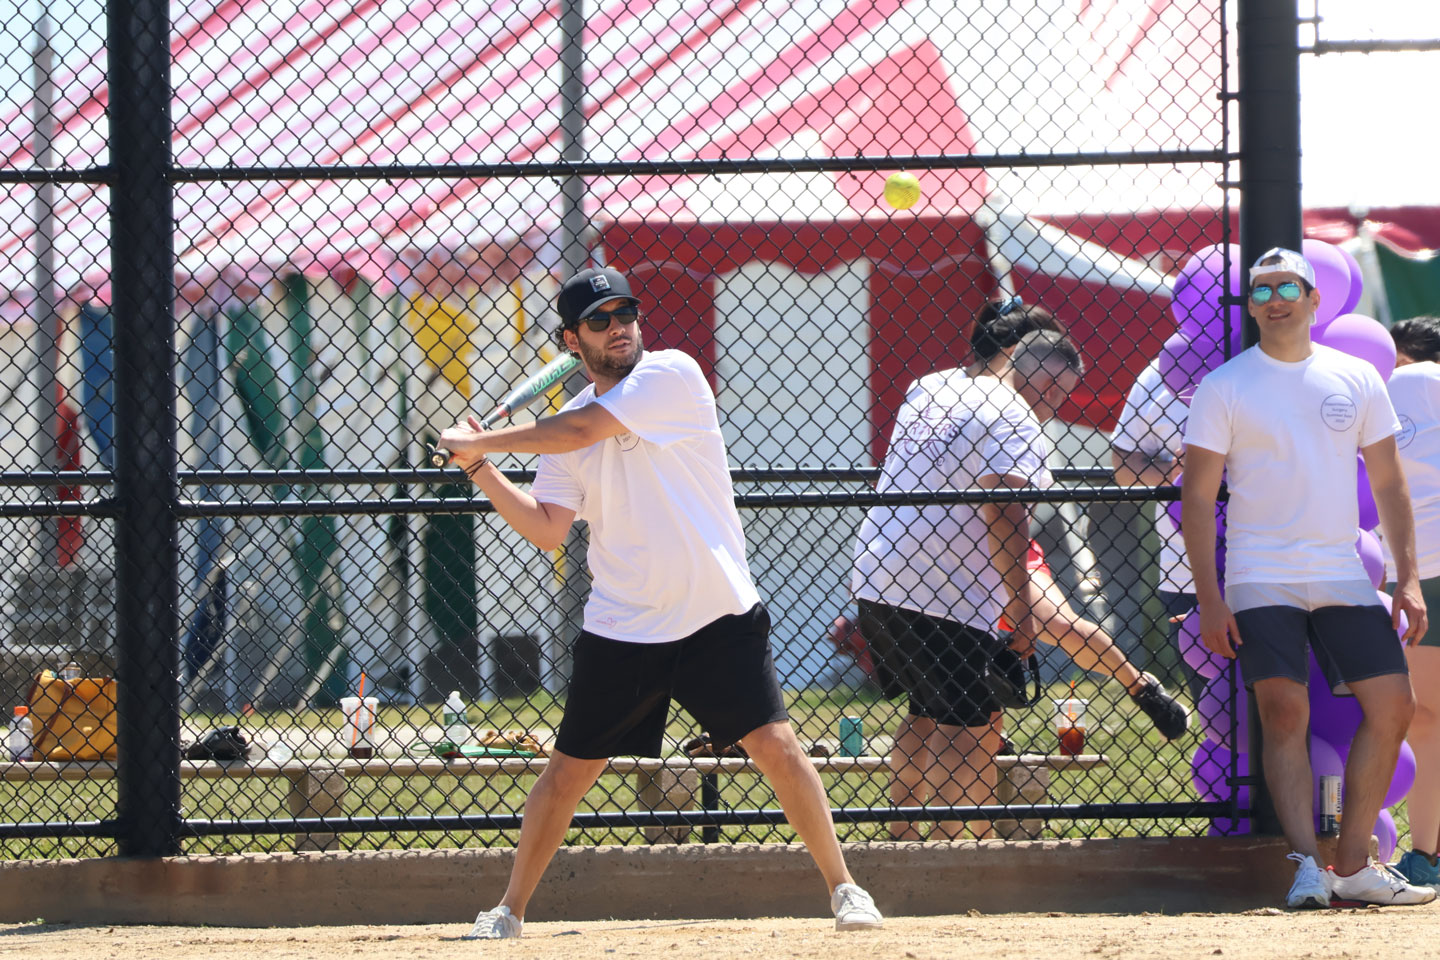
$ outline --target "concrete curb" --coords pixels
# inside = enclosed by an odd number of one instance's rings
[[[104,859],[0,862],[0,922],[203,924],[227,926],[291,926],[468,922],[479,908],[494,905],[503,891],[514,851],[508,848],[246,855],[145,860]],[[1100,913],[1227,911],[1281,905],[1293,873],[1282,839],[1240,837],[850,844],[845,851],[850,870],[888,915],[1039,912]],[[563,848],[549,867],[526,918],[531,920],[658,919],[829,915],[826,890],[802,845],[687,845]]]

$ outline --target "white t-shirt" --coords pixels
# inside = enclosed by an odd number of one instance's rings
[[[1397,444],[1412,503],[1414,515],[1418,574],[1423,580],[1440,576],[1440,363],[1423,362],[1397,367],[1386,386],[1400,423]],[[1390,574],[1395,573],[1393,559],[1386,544],[1385,556]]]
[[[541,456],[531,493],[536,500],[570,509],[591,525],[587,561],[594,582],[585,609],[584,628],[591,633],[622,641],[653,643],[682,639],[722,616],[744,613],[760,600],[746,560],[744,535],[738,515],[714,395],[696,361],[678,350],[646,351],[635,369],[598,399],[592,384],[564,406],[568,410],[598,402],[631,431],[569,453]]]
[[[1033,412],[1015,391],[994,377],[968,378],[959,370],[931,374],[911,386],[898,415],[877,489],[881,492],[956,490],[975,488],[977,479],[989,475],[1016,477],[1032,486],[1045,487],[1052,481],[1045,463],[1050,447]],[[1005,600],[1002,582],[992,563],[987,526],[976,504],[875,506],[869,510],[858,537],[851,589],[855,597],[905,608],[992,632]]]
[[[1157,359],[1151,361],[1139,374],[1129,393],[1112,435],[1112,444],[1119,449],[1141,453],[1152,458],[1163,450],[1176,459],[1181,455],[1188,408],[1164,383]],[[1194,592],[1193,580],[1184,551],[1183,539],[1168,514],[1165,502],[1157,505],[1155,527],[1160,545],[1157,557],[1159,572],[1158,588],[1169,592],[1190,594]]]
[[[1225,455],[1228,488],[1226,583],[1310,582],[1367,578],[1354,544],[1358,536],[1357,451],[1394,433],[1400,427],[1380,376],[1369,363],[1317,343],[1305,361],[1279,362],[1253,346],[1202,379],[1191,404],[1184,442]]]

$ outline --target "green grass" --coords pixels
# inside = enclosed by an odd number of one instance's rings
[[[1088,680],[1075,684],[1074,695],[1090,699],[1091,724],[1087,751],[1107,754],[1112,764],[1093,772],[1054,772],[1049,796],[1057,803],[1190,800],[1196,797],[1190,782],[1190,758],[1202,735],[1193,731],[1176,744],[1165,744],[1117,684],[1098,685]],[[392,777],[350,780],[345,801],[346,813],[357,816],[520,812],[531,779],[438,776],[432,779]],[[114,782],[4,783],[0,795],[9,819],[25,821],[68,821],[112,818],[116,807]],[[834,739],[840,717],[859,716],[868,738],[891,733],[905,706],[880,700],[871,690],[792,691],[788,708],[802,741]],[[286,803],[287,780],[252,779],[186,780],[182,786],[182,804],[186,818],[290,818]],[[337,846],[351,850],[513,845],[516,831],[427,831],[340,835]],[[333,745],[341,715],[333,710],[279,711],[251,716],[195,715],[186,718],[186,730],[204,730],[234,722],[252,730],[311,730],[316,748]],[[1045,835],[1065,838],[1146,835],[1204,835],[1208,820],[1050,821]],[[562,708],[550,695],[541,692],[469,712],[474,726],[555,728]],[[1049,699],[1071,694],[1069,684],[1056,684],[1035,709],[1009,711],[1005,731],[1021,752],[1056,752]],[[0,841],[0,859],[104,856],[116,852],[108,840],[38,839]],[[839,808],[887,805],[887,776],[825,775],[830,802]],[[294,835],[201,837],[183,842],[186,854],[211,854],[294,850]],[[728,810],[778,807],[763,778],[721,777],[720,806]],[[609,775],[589,795],[582,810],[623,810],[637,806],[633,782]],[[440,723],[439,705],[382,708],[377,722],[383,728]],[[721,842],[792,842],[796,838],[787,826],[722,827]],[[647,842],[639,829],[571,830],[567,842],[582,844],[633,844]],[[841,825],[844,840],[883,839],[884,823]],[[680,743],[699,732],[684,715],[675,712],[668,727],[669,737]]]

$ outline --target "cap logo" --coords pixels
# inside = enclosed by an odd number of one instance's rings
[[[597,275],[589,278],[589,283],[593,292],[598,293],[611,290],[611,285],[607,277],[603,275]]]

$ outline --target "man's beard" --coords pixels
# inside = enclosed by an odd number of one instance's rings
[[[580,352],[586,366],[593,375],[615,380],[621,379],[634,369],[643,355],[643,337],[637,328],[634,338],[634,354],[624,360],[611,354],[605,346],[592,349],[582,341],[580,345]]]

